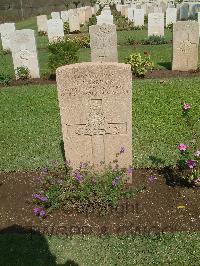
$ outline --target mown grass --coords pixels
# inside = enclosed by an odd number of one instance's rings
[[[113,236],[100,237],[90,236],[81,237],[75,236],[71,238],[51,236],[53,237],[47,237],[31,235],[22,235],[12,234],[0,235],[0,244],[1,250],[0,265],[18,265],[22,266],[51,265],[71,265],[75,266],[82,265],[100,265],[104,266],[111,265],[183,265],[199,265],[200,255],[198,251],[200,247],[200,233],[178,233],[172,234],[140,236],[125,236],[121,237]]]
[[[34,169],[51,165],[51,161],[58,160],[59,164],[63,163],[63,158],[61,144],[62,139],[60,125],[60,120],[57,96],[56,86],[52,85],[34,86],[30,85],[21,87],[5,88],[0,90],[0,116],[2,117],[0,127],[1,136],[0,139],[0,169],[1,171]],[[181,116],[181,99],[192,104],[191,113],[197,122],[195,126],[197,130],[198,138],[200,142],[200,123],[199,116],[200,108],[199,104],[200,98],[200,90],[199,86],[200,78],[192,79],[171,79],[162,84],[157,80],[133,80],[133,163],[135,167],[163,166],[175,164],[178,157],[177,146],[180,142],[186,143],[191,140],[190,132],[186,129]],[[154,164],[158,161],[158,165]]]

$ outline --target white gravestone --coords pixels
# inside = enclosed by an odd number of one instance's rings
[[[51,12],[51,18],[54,19],[60,19],[60,12]]]
[[[60,19],[51,19],[47,21],[48,31],[48,38],[50,43],[52,42],[56,42],[64,38],[64,32],[63,21]]]
[[[135,27],[140,26],[138,27],[144,26],[144,10],[142,9],[134,9],[134,26],[137,26]]]
[[[63,21],[64,22],[68,22],[69,18],[68,11],[61,11],[61,18]]]
[[[47,16],[45,15],[39,15],[41,16],[37,16],[37,22],[38,32],[43,32],[47,33]]]
[[[78,14],[73,14],[75,15],[70,15],[69,18],[69,24],[70,32],[73,32],[80,31],[80,27],[79,18]]]
[[[29,29],[25,29],[23,30],[16,30],[13,34],[11,40],[12,53],[13,63],[15,71],[16,75],[16,70],[19,67],[25,67],[29,69],[31,79],[32,78],[38,78],[40,77],[39,70],[38,58],[37,54],[36,43],[34,32],[34,30]],[[16,76],[18,79],[17,75]]]
[[[167,8],[166,13],[166,27],[171,24],[176,23],[177,19],[177,9],[175,8]]]
[[[153,36],[151,35],[160,36],[164,36],[164,14],[162,13],[150,13],[148,16],[148,36]]]
[[[5,24],[1,24],[1,28],[0,31],[2,44],[3,50],[7,51],[11,51],[11,47],[10,40],[12,36],[15,31],[15,23],[3,23]]]

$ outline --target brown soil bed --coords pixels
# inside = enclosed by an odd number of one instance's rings
[[[200,230],[200,192],[199,188],[186,187],[178,185],[174,182],[173,175],[167,170],[161,170],[140,169],[134,171],[132,186],[137,187],[142,186],[146,187],[133,198],[121,201],[118,208],[110,211],[107,215],[103,216],[97,213],[85,214],[75,213],[77,212],[66,213],[60,210],[54,212],[45,219],[41,219],[33,215],[32,195],[35,191],[38,182],[37,177],[42,174],[39,172],[30,172],[26,173],[20,172],[0,173],[0,233],[11,232],[25,232],[40,233],[50,235],[56,235],[63,234],[69,236],[76,234],[96,234],[94,235],[115,234],[121,235],[128,234],[142,234],[184,231],[196,231]],[[152,175],[157,178],[153,182],[148,179]]]
[[[163,79],[174,78],[187,78],[200,77],[200,71],[193,71],[187,72],[177,71],[173,71],[165,69],[161,70],[154,70],[150,72],[148,72],[146,76],[143,78],[142,79],[161,79],[161,82],[164,82]],[[27,81],[21,80],[12,80],[7,87],[17,86],[28,85],[41,85],[56,84],[55,77],[50,78],[52,79],[41,79],[43,78],[37,79],[32,79]],[[0,84],[0,88],[6,87],[6,85]],[[133,75],[133,79],[140,79],[134,76]]]

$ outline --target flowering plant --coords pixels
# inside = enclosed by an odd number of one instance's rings
[[[180,160],[178,161],[178,165],[181,170],[188,170],[187,173],[188,173],[185,177],[183,174],[183,179],[187,180],[186,181],[195,185],[199,185],[200,183],[200,149],[198,149],[197,144],[197,140],[196,133],[194,127],[194,123],[190,115],[191,105],[187,103],[183,102],[182,105],[183,119],[184,117],[187,126],[192,132],[193,137],[191,143],[188,145],[181,143],[178,146],[178,147],[180,154]]]
[[[98,171],[91,165],[88,163],[80,163],[80,166],[74,170],[70,167],[70,162],[66,162],[67,174],[60,175],[56,174],[50,176],[47,175],[39,182],[40,188],[36,190],[40,192],[33,195],[34,201],[37,205],[34,209],[35,214],[41,217],[55,209],[61,208],[67,211],[75,210],[79,212],[87,212],[97,211],[103,214],[107,212],[110,207],[116,207],[120,199],[125,197],[129,197],[137,192],[137,189],[134,189],[129,186],[126,186],[127,181],[132,178],[133,169],[131,166],[127,168],[120,168],[118,162],[119,157],[123,155],[126,151],[124,147],[121,147],[120,151],[116,154],[116,158],[110,165],[106,166],[102,162],[102,170]],[[46,211],[44,215],[44,211]]]

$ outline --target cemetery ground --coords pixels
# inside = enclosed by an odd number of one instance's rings
[[[150,265],[154,263],[160,264],[165,263],[176,264],[184,261],[185,265],[190,265],[190,261],[198,260],[199,252],[194,252],[199,246],[199,233],[194,233],[200,229],[199,216],[199,188],[183,187],[173,182],[173,175],[166,167],[175,165],[178,158],[177,145],[181,142],[186,142],[190,140],[190,132],[186,131],[181,118],[181,101],[188,101],[192,106],[192,115],[197,122],[197,133],[200,134],[199,115],[199,78],[186,78],[167,79],[163,83],[160,79],[150,80],[133,80],[133,143],[134,159],[133,188],[144,188],[131,199],[125,202],[121,202],[120,208],[104,216],[97,214],[84,214],[56,212],[40,222],[37,217],[33,217],[32,195],[37,184],[37,179],[43,172],[42,168],[47,167],[51,173],[57,172],[61,175],[62,171],[57,170],[64,161],[62,149],[62,141],[56,85],[25,85],[17,87],[5,87],[0,90],[1,122],[1,162],[0,186],[1,194],[1,231],[0,244],[3,248],[0,262],[3,266],[18,260],[19,265],[38,265],[43,260],[50,265],[55,265],[55,259],[59,263],[64,263],[69,259],[80,265],[113,265],[122,263],[126,265],[146,265],[147,261]]]
[[[134,50],[142,53],[149,52],[152,60],[159,71],[148,74],[150,78],[155,77],[155,79],[133,80],[133,182],[132,186],[138,190],[133,198],[121,202],[117,210],[111,210],[105,216],[98,213],[85,214],[73,212],[67,213],[60,210],[54,212],[45,219],[40,219],[33,215],[33,208],[32,195],[37,187],[39,177],[50,173],[62,176],[63,172],[59,167],[64,164],[63,148],[56,85],[44,77],[49,73],[48,62],[47,37],[37,36],[37,42],[39,49],[39,57],[42,79],[35,82],[12,82],[10,87],[2,86],[0,90],[0,114],[2,118],[0,126],[1,135],[0,142],[0,216],[1,222],[0,229],[1,265],[11,265],[16,262],[20,265],[54,265],[58,263],[68,265],[160,265],[164,264],[180,265],[198,265],[199,255],[198,249],[200,236],[198,232],[200,228],[199,215],[199,188],[187,187],[177,181],[180,173],[172,170],[180,156],[177,147],[179,143],[188,143],[191,139],[191,132],[186,128],[182,118],[182,102],[191,103],[191,115],[196,122],[195,126],[199,142],[200,126],[199,85],[200,77],[191,77],[199,73],[187,73],[188,78],[181,77],[179,73],[169,71],[171,62],[171,31],[166,29],[166,38],[169,43],[160,45],[146,45],[136,44],[132,47],[128,42],[128,38],[132,33],[128,31],[118,31],[118,45],[119,61],[123,62],[125,57]],[[5,66],[4,70],[14,77],[11,54],[1,55],[0,62]],[[17,24],[18,29],[23,28],[29,28],[36,29],[36,22],[34,18]],[[81,48],[79,52],[79,61],[90,61],[90,48]],[[133,32],[137,42],[147,37],[147,29]],[[176,77],[169,80],[170,75]]]

